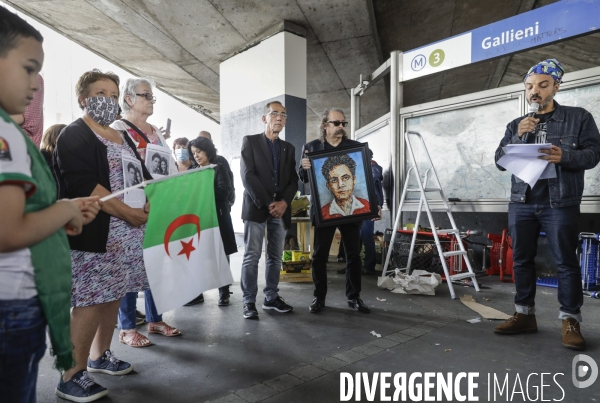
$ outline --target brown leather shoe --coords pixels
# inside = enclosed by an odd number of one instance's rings
[[[495,333],[500,334],[510,335],[515,334],[526,332],[528,333],[533,332],[537,332],[537,324],[535,315],[528,315],[516,313],[502,324],[498,325],[494,330]]]
[[[562,345],[565,347],[576,350],[585,350],[586,345],[585,341],[581,333],[580,326],[579,322],[573,318],[570,318],[562,320]]]

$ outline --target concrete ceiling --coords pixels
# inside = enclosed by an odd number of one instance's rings
[[[306,28],[308,51],[307,117],[308,139],[315,137],[319,113],[328,106],[350,108],[350,89],[358,85],[359,75],[372,73],[392,50],[409,50],[552,3],[557,0],[423,0],[419,1],[397,0],[47,0],[4,0],[11,5],[136,75],[154,78],[160,88],[214,120],[219,121],[219,64],[229,56],[258,38],[271,27],[285,19]],[[404,86],[404,104],[408,106],[516,83],[521,80],[520,75],[537,61],[552,57],[559,59],[570,72],[600,65],[600,34],[597,33],[522,53],[455,69],[408,82]],[[362,103],[361,123],[365,124],[386,113],[390,104],[385,82],[381,81],[366,93]]]

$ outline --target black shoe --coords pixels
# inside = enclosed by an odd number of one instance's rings
[[[337,260],[337,262],[346,262],[346,259],[342,257],[338,257]]]
[[[325,301],[323,300],[319,300],[318,298],[314,298],[311,305],[309,307],[309,311],[312,313],[317,313],[323,310],[325,306]]]
[[[362,268],[361,274],[364,275],[377,275],[376,271],[372,270],[374,271],[370,271],[363,269]]]
[[[229,286],[219,287],[219,295],[218,306],[228,306],[230,301],[230,295],[233,293],[229,291]]]
[[[370,313],[370,310],[366,304],[359,298],[356,299],[347,301],[349,307],[358,310],[359,312],[366,313]]]
[[[231,294],[229,291],[228,293],[221,295],[218,301],[218,306],[228,306],[230,302],[230,300],[229,295]]]
[[[189,302],[183,305],[186,306],[192,306],[197,304],[205,302],[204,301],[204,299],[203,294],[200,294],[200,295]]]
[[[243,305],[243,315],[245,319],[254,319],[254,318],[258,319],[258,312],[256,308],[255,303],[247,303]]]
[[[346,272],[346,268],[343,268],[336,271],[339,274],[345,274]]]
[[[267,301],[266,297],[265,299],[262,308],[265,309],[272,309],[282,313],[291,312],[294,308],[286,303],[285,303],[284,299],[279,296],[278,297],[271,301]]]

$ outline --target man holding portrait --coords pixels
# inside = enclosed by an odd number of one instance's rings
[[[318,202],[322,199],[318,193],[311,196],[311,221],[315,228],[312,267],[312,274],[315,287],[313,294],[314,298],[309,308],[311,313],[318,313],[324,309],[327,290],[327,263],[331,245],[336,229],[336,225],[319,226],[319,223],[337,218],[358,215],[371,212],[370,201],[355,195],[357,180],[356,163],[352,157],[355,152],[347,154],[340,153],[327,157],[321,168],[321,173],[325,181],[325,185],[331,194],[332,200],[321,207]],[[304,145],[302,151],[303,158],[298,171],[300,179],[306,184],[311,180],[320,181],[316,174],[309,175],[312,165],[306,154],[321,151],[332,151],[338,148],[361,146],[362,143],[349,139],[344,129],[348,124],[342,109],[327,109],[322,115],[319,127],[319,138]],[[348,306],[363,313],[369,313],[370,309],[360,298],[361,282],[360,235],[361,219],[337,225],[342,236],[342,243],[347,255],[346,282],[346,294]],[[318,184],[312,183],[314,189],[318,189]]]

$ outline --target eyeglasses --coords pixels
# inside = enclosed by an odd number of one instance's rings
[[[143,97],[147,100],[156,102],[156,97],[154,96],[150,93],[138,94],[136,93],[135,95]]]
[[[267,114],[275,118],[279,116],[283,119],[285,119],[289,116],[284,112],[280,113],[281,112],[273,111],[271,112],[270,112]]]
[[[328,121],[325,123],[331,123],[335,126],[337,127],[341,125],[343,126],[341,127],[347,127],[347,126],[349,122],[346,121],[342,121],[337,120],[333,121]]]

